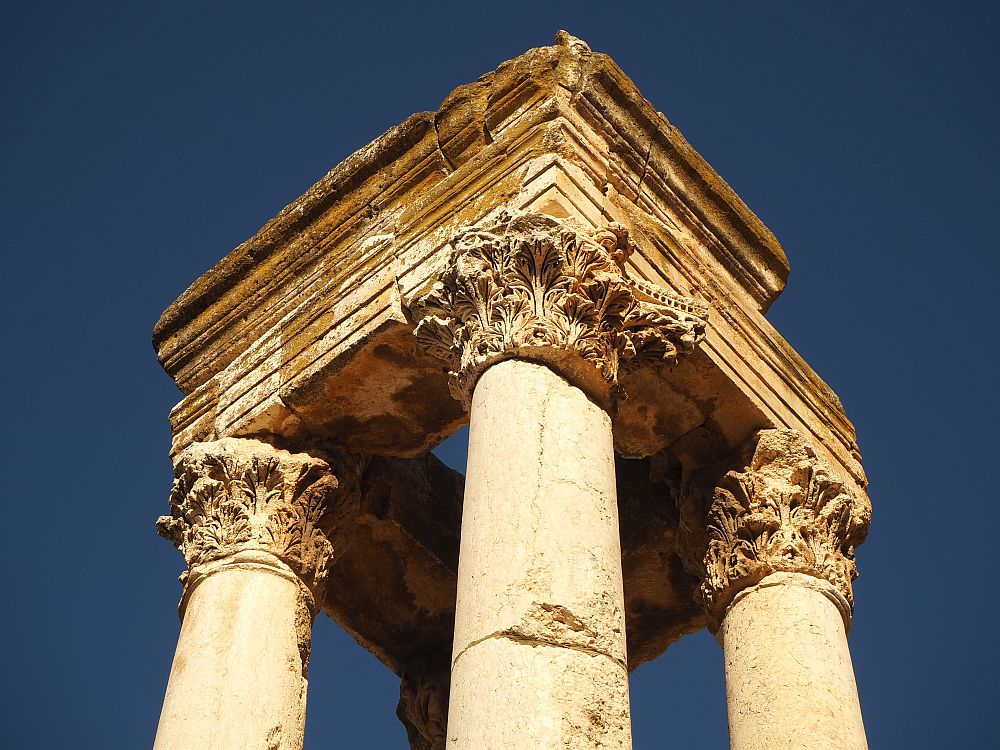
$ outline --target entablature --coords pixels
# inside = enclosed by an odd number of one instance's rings
[[[174,412],[175,449],[207,436],[317,432],[331,438],[346,434],[359,448],[386,455],[420,455],[461,425],[465,416],[450,398],[440,366],[413,348],[407,304],[431,285],[444,265],[453,235],[502,205],[570,217],[596,227],[613,219],[629,227],[639,252],[629,261],[635,276],[710,303],[708,338],[692,362],[679,364],[669,381],[643,373],[635,387],[649,396],[624,404],[616,422],[616,443],[624,455],[650,455],[684,438],[693,460],[702,460],[697,442],[739,445],[755,428],[786,427],[805,430],[856,480],[863,483],[853,431],[837,398],[761,315],[783,287],[788,268],[784,253],[771,234],[611,60],[562,34],[555,46],[533,50],[451,94],[436,113],[418,113],[350,157],[194,284],[164,314],[153,337],[161,362],[187,396]]]

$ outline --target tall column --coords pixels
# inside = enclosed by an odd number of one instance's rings
[[[307,454],[292,454],[255,440],[227,439],[192,446],[178,458],[170,515],[159,518],[157,530],[181,550],[188,564],[180,608],[182,625],[156,735],[154,750],[233,750],[302,750],[308,665],[312,624],[334,549],[324,530],[335,523],[334,516],[343,511],[343,493],[327,462]]]
[[[657,292],[628,278],[623,265],[630,249],[624,229],[614,226],[588,236],[544,215],[501,212],[455,239],[451,262],[435,289],[413,307],[424,317],[416,331],[419,343],[451,364],[452,392],[470,411],[469,459],[463,515],[447,735],[449,749],[468,750],[519,748],[631,748],[623,593],[610,408],[619,393],[618,372],[646,361],[671,361],[694,345],[704,328],[697,303]]]
[[[787,430],[762,430],[746,471],[729,472],[716,488],[708,513],[708,539],[702,595],[724,650],[731,747],[735,750],[774,750],[779,747],[800,750],[864,750],[867,745],[847,638],[853,603],[851,582],[857,574],[853,550],[866,536],[871,510],[867,497],[835,478],[798,432]]]

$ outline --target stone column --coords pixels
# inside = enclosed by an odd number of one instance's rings
[[[696,302],[673,297],[628,278],[623,265],[630,248],[623,228],[615,226],[590,234],[544,215],[500,212],[454,240],[451,262],[435,289],[414,306],[423,319],[417,329],[418,342],[450,364],[452,392],[470,411],[470,447],[463,516],[447,736],[449,749],[474,750],[509,748],[631,748],[623,594],[610,409],[620,393],[619,370],[649,361],[671,361],[694,346],[704,327]]]
[[[170,501],[172,515],[159,518],[157,530],[181,550],[189,566],[182,578],[184,588],[180,606],[182,625],[154,744],[155,750],[230,750],[237,748],[268,750],[298,750],[302,748],[311,628],[333,554],[333,546],[325,531],[336,524],[335,516],[343,511],[343,493],[327,462],[307,454],[292,454],[255,440],[227,439],[194,445],[179,456],[175,469],[176,479]]]
[[[708,539],[702,595],[724,650],[730,735],[732,750],[773,750],[780,747],[801,750],[863,750],[867,745],[847,639],[853,604],[851,581],[857,576],[853,550],[864,540],[870,518],[869,499],[834,477],[797,431],[762,430],[747,469],[728,473],[715,489],[707,520]]]

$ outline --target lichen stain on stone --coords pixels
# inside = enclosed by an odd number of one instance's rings
[[[279,725],[273,727],[267,734],[265,741],[265,746],[267,750],[282,750],[282,738],[283,732],[282,727]]]

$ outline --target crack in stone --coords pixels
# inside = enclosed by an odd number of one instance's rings
[[[551,397],[549,392],[545,390],[539,409],[539,435],[537,464],[538,468],[534,489],[531,500],[532,511],[532,524],[533,532],[537,535],[539,519],[541,513],[539,499],[542,492],[542,478],[544,474],[545,463],[544,459],[546,430],[548,408]]]
[[[620,660],[603,651],[582,645],[553,641],[519,633],[512,628],[500,631],[496,631],[481,638],[472,641],[453,658],[452,665],[453,670],[459,659],[476,646],[487,641],[505,639],[517,645],[536,647],[541,646],[571,650],[595,657],[602,657],[608,659],[627,672],[627,665]]]
[[[644,180],[647,174],[651,151],[653,143],[651,139],[648,145],[641,173],[636,186],[636,196],[634,202],[639,207],[639,201],[644,184]]]
[[[436,113],[433,119],[433,124],[435,132],[435,139],[437,150],[449,168],[451,173],[457,170],[456,165],[451,161],[441,147],[440,134],[438,122],[438,116]]]
[[[549,484],[554,485],[567,485],[582,491],[587,494],[604,499],[606,494],[603,490],[599,489],[590,482],[581,480],[577,478],[561,477],[549,479]]]

